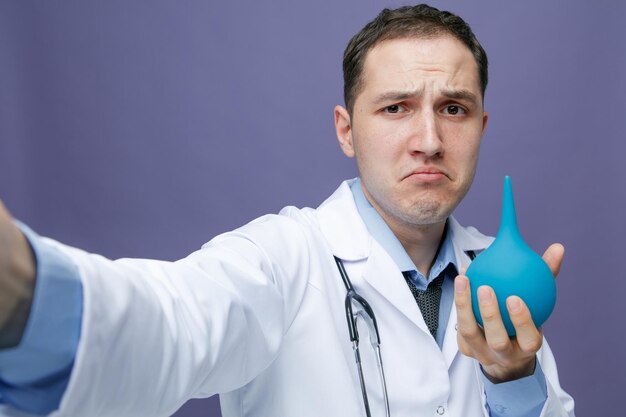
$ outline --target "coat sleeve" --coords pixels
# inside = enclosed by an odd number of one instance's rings
[[[546,378],[547,392],[547,399],[541,412],[540,417],[575,417],[574,410],[574,399],[562,389],[560,385],[556,364],[553,354],[547,342],[544,337],[543,345],[537,356],[540,362]]]
[[[294,220],[283,216],[265,216],[239,229],[217,237],[186,258],[173,263],[149,260],[125,259],[113,261],[50,241],[70,256],[79,269],[84,290],[84,308],[82,330],[75,363],[67,390],[54,416],[169,416],[187,400],[233,390],[247,383],[266,368],[277,354],[283,337],[298,310],[309,276],[309,246],[305,229]]]
[[[545,377],[547,396],[546,400],[538,417],[575,417],[574,410],[574,401],[572,397],[561,388],[560,384],[555,360],[552,352],[544,336],[541,349],[537,353],[537,358],[540,364]],[[491,417],[486,397],[484,385],[482,381],[482,371],[478,362],[474,360],[476,373],[479,381],[479,385],[482,393],[483,417]]]

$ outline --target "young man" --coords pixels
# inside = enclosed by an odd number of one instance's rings
[[[335,107],[335,128],[343,152],[357,161],[360,178],[345,182],[318,209],[286,207],[277,215],[264,216],[236,230],[214,238],[200,250],[175,263],[128,259],[112,261],[37,236],[23,227],[28,242],[3,211],[0,223],[0,287],[0,319],[7,346],[20,344],[17,348],[0,353],[0,392],[5,403],[28,412],[64,416],[168,416],[188,399],[220,393],[223,416],[336,416],[387,415],[399,416],[430,415],[474,416],[573,416],[573,400],[560,388],[553,356],[521,299],[512,296],[506,301],[518,337],[507,337],[491,288],[481,287],[479,294],[484,331],[474,321],[467,277],[458,274],[472,260],[470,255],[485,248],[492,241],[472,228],[464,228],[450,215],[471,186],[487,117],[482,104],[487,81],[487,57],[467,25],[456,16],[422,5],[384,11],[352,39],[344,55],[345,107]],[[563,256],[562,246],[553,244],[543,257],[556,275]],[[362,337],[357,367],[347,316]],[[376,339],[376,329],[380,338],[380,369],[376,352],[365,343]],[[378,321],[366,327],[368,310],[370,305]],[[356,290],[355,301],[345,303],[347,290]],[[12,415],[8,405],[2,415]]]

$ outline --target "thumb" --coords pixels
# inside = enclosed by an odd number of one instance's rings
[[[565,250],[563,245],[559,243],[555,243],[550,245],[544,253],[542,258],[546,263],[550,269],[555,278],[559,273],[564,256]]]

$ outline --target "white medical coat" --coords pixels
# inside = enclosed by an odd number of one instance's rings
[[[332,256],[341,257],[356,290],[368,300],[377,315],[391,411],[393,417],[436,416],[475,417],[488,415],[478,363],[458,352],[456,336],[456,311],[452,307],[442,350],[430,334],[417,305],[395,263],[368,232],[357,211],[347,181],[317,209],[287,207],[277,215],[264,216],[236,230],[220,235],[186,258],[174,263],[132,259],[110,260],[50,241],[70,256],[80,270],[84,294],[84,312],[81,338],[71,379],[56,416],[111,417],[170,416],[188,399],[220,393],[223,417],[348,417],[365,416],[352,347],[348,334],[344,306],[345,289]],[[560,387],[553,357],[546,342],[537,355],[547,379],[548,395],[542,416],[573,416],[573,401]],[[464,228],[452,217],[448,222],[458,264],[470,263],[465,251],[484,249],[492,240],[472,228]],[[362,329],[363,364],[373,415],[382,415],[382,400],[376,363],[367,342],[367,333]]]

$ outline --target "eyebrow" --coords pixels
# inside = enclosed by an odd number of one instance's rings
[[[377,96],[374,100],[374,102],[376,105],[391,101],[402,101],[413,97],[420,96],[423,90],[419,89],[420,90],[408,91],[392,91],[386,92]]]
[[[462,89],[460,90],[443,90],[442,93],[443,96],[451,99],[468,101],[475,105],[478,105],[480,101],[478,99],[477,95],[468,90]]]
[[[374,104],[378,105],[385,102],[394,101],[401,101],[415,97],[419,97],[424,90],[420,89],[419,90],[409,91],[391,91],[381,94],[374,99]],[[462,89],[458,90],[444,90],[440,93],[446,98],[458,100],[465,100],[477,106],[480,102],[476,94],[466,89]]]

